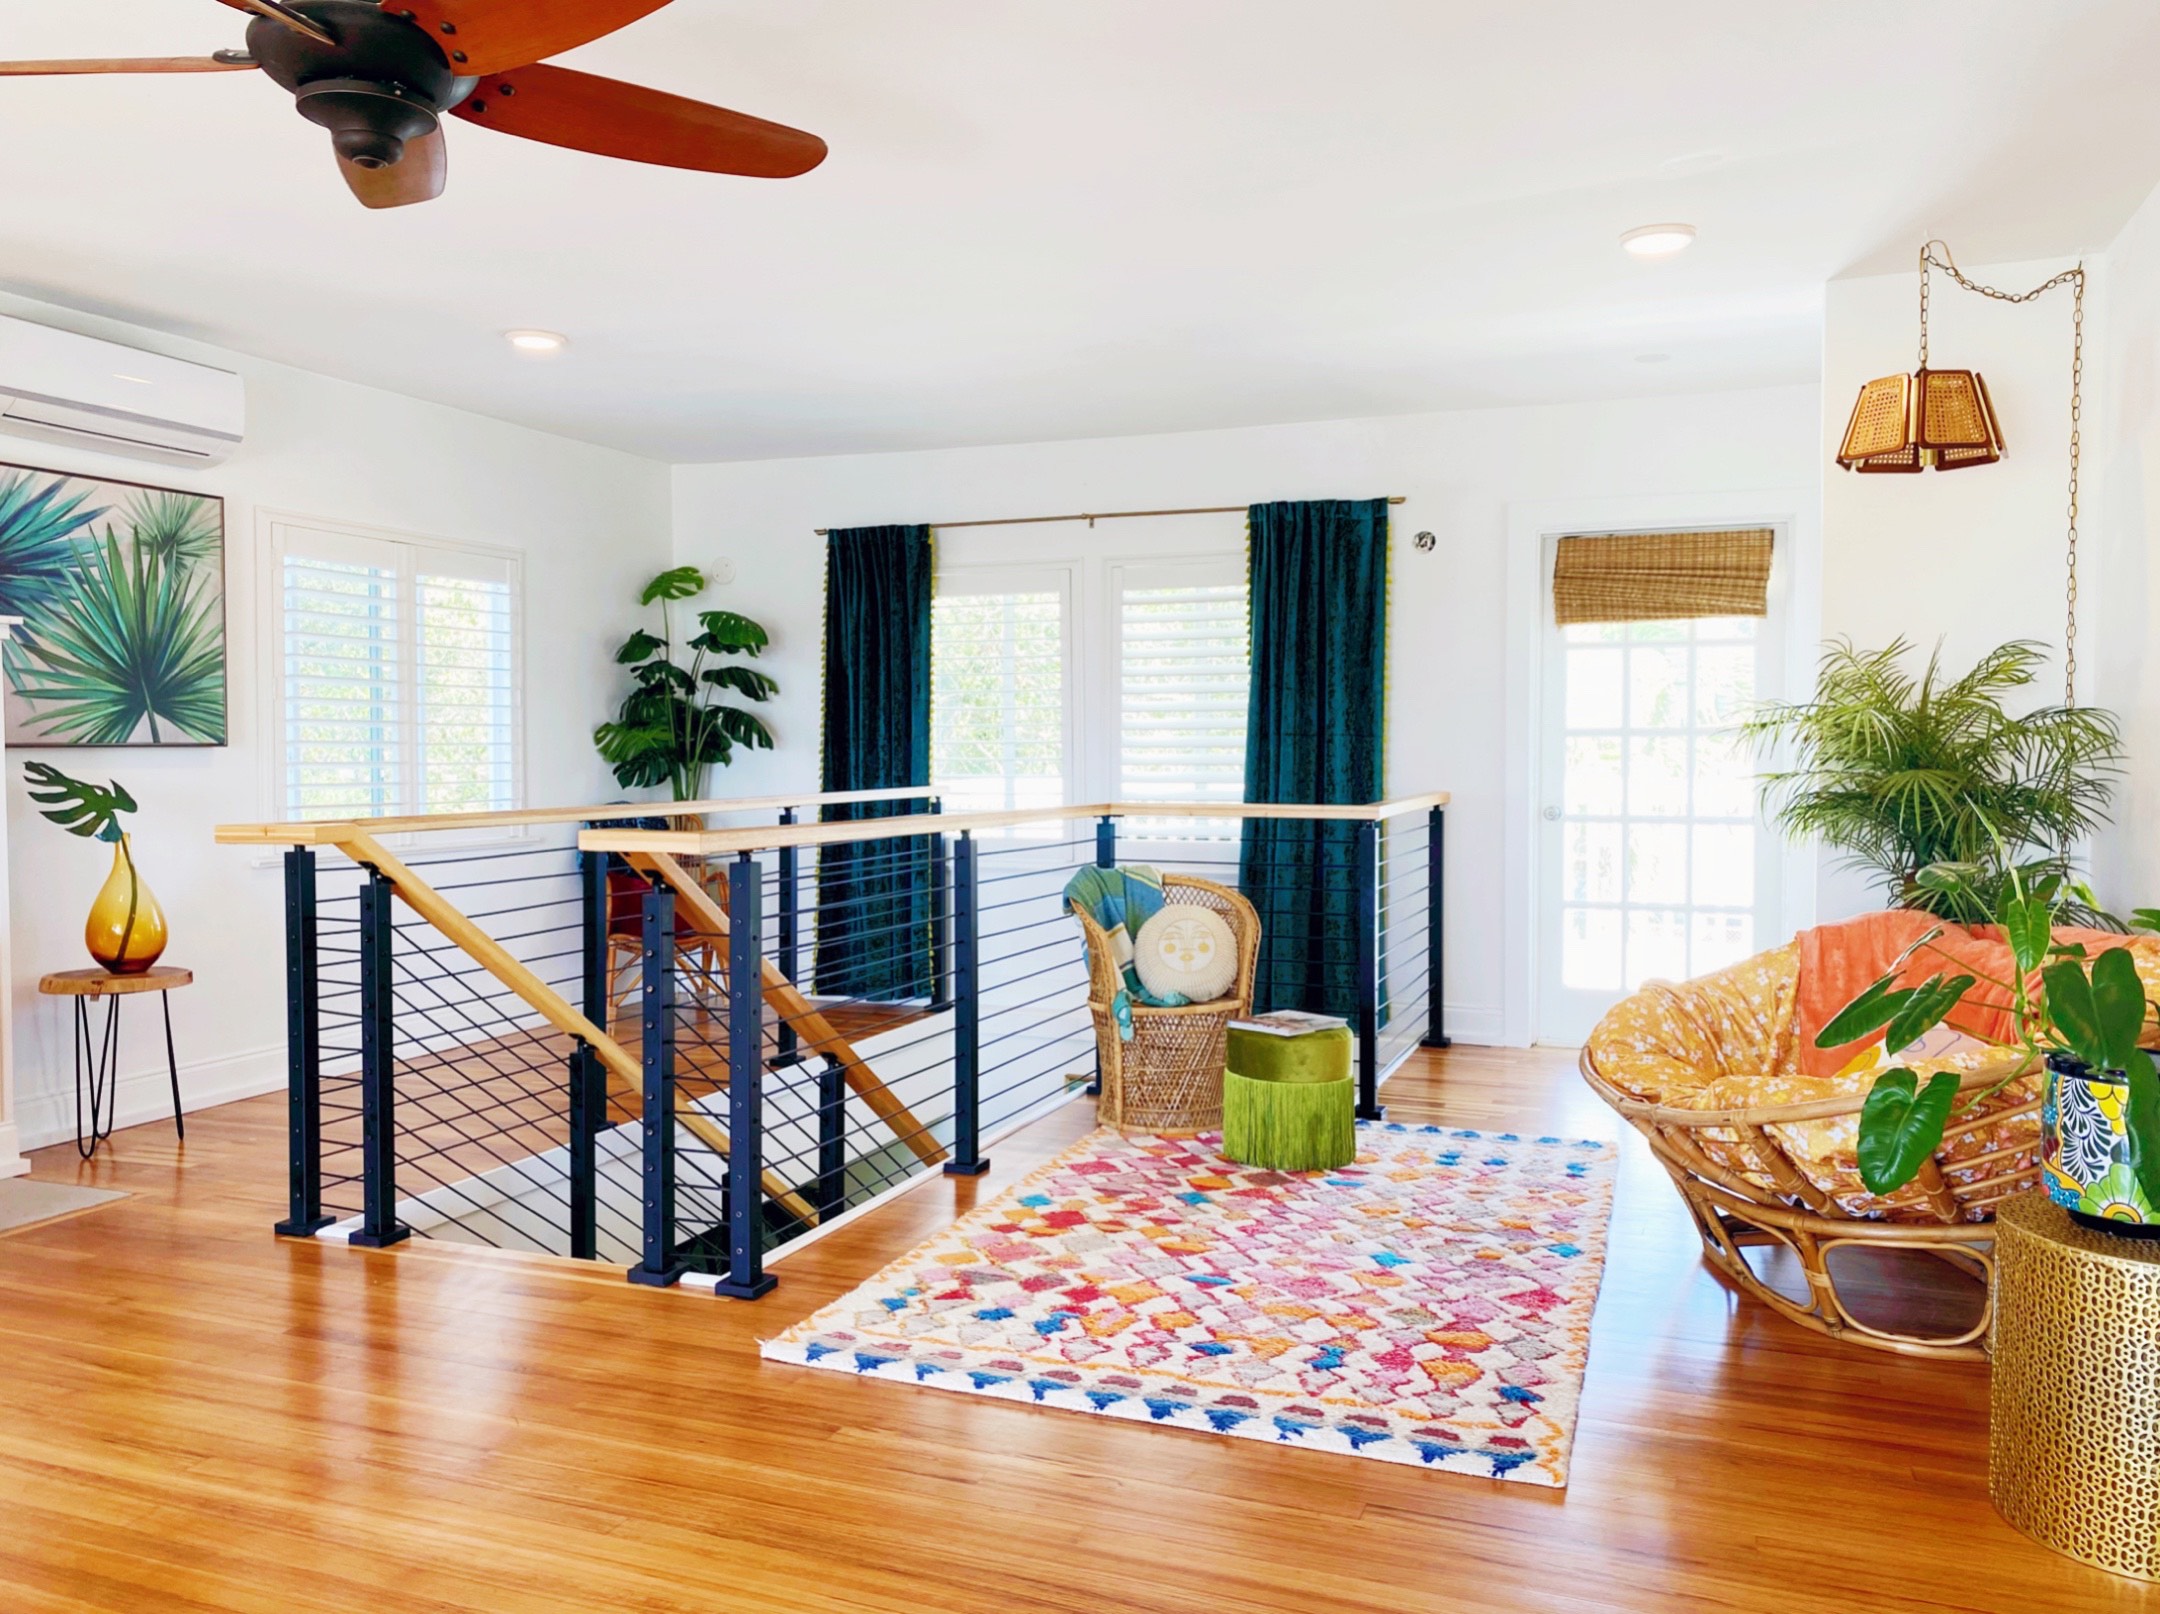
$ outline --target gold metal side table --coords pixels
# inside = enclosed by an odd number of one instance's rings
[[[2000,1513],[2017,1528],[2063,1554],[2120,1574],[2160,1581],[2160,1242],[2111,1235],[2080,1226],[2041,1192],[2016,1196],[2000,1206],[1995,1247],[1996,1288],[1992,1343],[1990,1494]]]

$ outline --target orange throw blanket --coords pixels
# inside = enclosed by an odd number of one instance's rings
[[[1892,967],[1899,955],[1938,925],[1944,933],[1918,951],[1898,970],[1897,986],[1915,987],[1937,973],[1976,975],[1980,981],[1944,1022],[1954,1029],[1990,1042],[2008,1042],[2015,1036],[2009,995],[1987,981],[2009,981],[2013,972],[2012,954],[1998,926],[1964,928],[1909,910],[1890,910],[1818,927],[1801,934],[1794,1010],[1801,1071],[1809,1076],[1832,1077],[1881,1035],[1880,1031],[1836,1048],[1817,1048],[1814,1040],[1822,1028],[1848,1003]],[[2083,944],[2092,952],[2128,945],[2131,938],[2117,933],[2064,927],[2053,931],[2058,944]]]

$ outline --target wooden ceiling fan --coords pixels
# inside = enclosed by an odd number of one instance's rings
[[[0,75],[218,72],[260,69],[294,97],[300,115],[329,130],[341,170],[356,198],[372,209],[429,201],[443,192],[446,176],[443,115],[546,143],[646,163],[758,177],[793,177],[818,166],[828,151],[822,139],[803,131],[674,95],[543,63],[545,59],[615,31],[668,4],[668,0],[326,0],[221,0],[251,15],[245,49],[198,58],[104,59],[0,63]]]

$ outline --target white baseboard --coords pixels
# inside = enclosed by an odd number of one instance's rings
[[[17,1126],[14,1122],[0,1123],[0,1179],[23,1175],[29,1171],[31,1165],[22,1155],[19,1147]]]
[[[1445,1006],[1446,1025],[1444,1029],[1451,1042],[1483,1046],[1505,1046],[1502,1012],[1497,1005],[1461,1005],[1450,1003]]]
[[[179,1077],[183,1111],[192,1112],[283,1089],[286,1083],[285,1050],[283,1044],[180,1065]],[[72,1083],[65,1068],[55,1073],[62,1085],[40,1092],[18,1092],[18,1128],[22,1149],[35,1149],[70,1140],[75,1136],[75,1098]],[[157,1122],[170,1123],[172,1104],[167,1071],[161,1058],[151,1068],[123,1073],[117,1094],[116,1129]]]

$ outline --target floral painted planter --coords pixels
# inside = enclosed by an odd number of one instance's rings
[[[2132,1168],[2126,1128],[2128,1085],[2117,1073],[2099,1072],[2063,1055],[2050,1055],[2042,1114],[2042,1163],[2044,1184],[2049,1197],[2082,1225],[2130,1237],[2160,1238],[2160,1212],[2147,1197]]]

